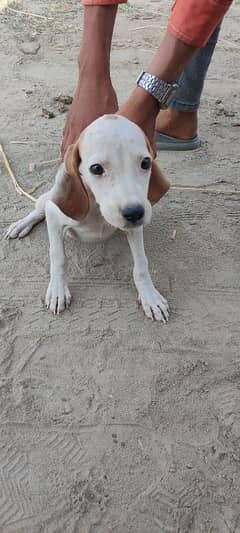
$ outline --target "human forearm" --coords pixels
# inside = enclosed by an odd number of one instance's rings
[[[145,70],[150,73],[167,82],[177,81],[188,62],[197,49],[188,45],[177,39],[167,31],[164,36],[163,39],[150,64]],[[154,132],[155,119],[159,112],[159,106],[157,101],[150,94],[140,87],[136,87],[125,105],[120,109],[120,113],[124,114],[130,119],[138,123],[149,137],[151,139]]]
[[[64,157],[67,147],[75,141],[86,127],[99,116],[108,113],[115,113],[118,107],[116,94],[112,85],[110,75],[110,56],[112,36],[117,9],[117,1],[112,5],[84,5],[84,27],[81,47],[78,59],[79,69],[79,78],[72,105],[65,124],[63,140],[61,150],[62,157]]]
[[[193,47],[186,44],[172,35],[168,30],[164,36],[159,47],[156,52],[150,64],[146,70],[150,73],[167,82],[177,81],[182,73],[184,69],[196,50],[196,47]]]
[[[84,24],[83,35],[80,53],[78,59],[80,72],[82,76],[88,73],[93,77],[106,76],[110,76],[110,56],[112,36],[117,10],[117,4],[113,5],[98,5],[84,6]]]

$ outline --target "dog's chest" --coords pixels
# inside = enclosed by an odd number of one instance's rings
[[[107,240],[117,229],[106,222],[100,211],[99,207],[95,204],[96,205],[92,206],[86,218],[81,222],[79,222],[79,226],[75,226],[74,228],[70,227],[67,228],[67,232],[71,237],[78,238],[83,242],[100,241]]]

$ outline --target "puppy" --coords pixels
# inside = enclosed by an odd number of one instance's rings
[[[125,231],[132,254],[134,264],[133,275],[140,302],[147,317],[164,322],[168,320],[168,304],[164,297],[155,289],[148,270],[148,262],[144,250],[143,227],[151,221],[152,206],[167,190],[169,185],[153,158],[153,153],[149,143],[141,129],[126,118],[116,115],[104,115],[85,129],[77,142],[69,147],[63,163],[57,173],[54,186],[37,200],[35,208],[30,214],[9,227],[6,237],[10,239],[23,237],[29,233],[33,227],[46,217],[50,247],[50,280],[46,295],[46,305],[54,313],[60,313],[70,305],[71,297],[67,281],[64,247],[64,236],[65,230],[84,241],[106,240],[118,229]]]

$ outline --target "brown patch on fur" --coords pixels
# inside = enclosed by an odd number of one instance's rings
[[[148,193],[148,198],[152,205],[156,203],[166,194],[170,187],[170,183],[166,176],[165,176],[155,160],[157,153],[155,147],[153,147],[148,139],[145,134],[146,145],[151,156],[154,160],[152,163],[152,170],[150,178]]]
[[[149,185],[148,194],[148,198],[152,205],[156,203],[166,194],[170,187],[170,183],[168,179],[163,173],[158,164],[156,161],[153,161],[152,166],[152,170]]]
[[[81,177],[79,170],[81,159],[79,148],[82,136],[80,136],[79,140],[74,144],[68,147],[64,160],[66,174],[65,189],[62,198],[58,200],[57,204],[64,214],[75,220],[81,220],[87,215],[89,208],[89,199],[87,191]]]
[[[155,148],[154,149],[146,135],[144,134],[146,145],[149,152],[152,158],[155,159],[157,154]]]

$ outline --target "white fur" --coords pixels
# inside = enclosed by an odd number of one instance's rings
[[[83,221],[79,222],[68,217],[55,205],[66,189],[66,174],[64,165],[60,166],[53,188],[49,192],[42,195],[36,203],[36,208],[29,215],[10,226],[7,233],[6,238],[21,238],[28,234],[34,226],[46,217],[50,246],[50,281],[46,296],[46,304],[53,313],[59,313],[69,306],[71,298],[67,283],[64,247],[64,234],[65,230],[84,241],[102,240],[110,237],[117,228],[126,232],[134,262],[133,276],[138,293],[139,300],[147,317],[165,322],[168,318],[168,306],[166,301],[154,287],[149,273],[147,260],[144,249],[143,236],[143,226],[150,222],[152,209],[147,197],[151,169],[146,171],[141,168],[141,161],[146,157],[150,157],[145,138],[140,128],[125,118],[121,117],[113,118],[106,115],[95,121],[85,130],[80,142],[79,150],[81,155],[80,172],[84,179],[85,186],[89,192],[90,202],[89,212]],[[145,214],[142,220],[134,225],[126,221],[122,214],[122,210],[128,206],[138,204],[143,206]],[[104,174],[99,176],[91,173],[90,166],[96,164],[101,164],[104,169]]]
[[[123,209],[129,204],[142,204],[145,210],[145,217],[143,223],[145,224],[150,222],[152,209],[147,197],[151,169],[147,171],[141,169],[141,162],[144,157],[149,157],[149,153],[143,133],[135,124],[122,117],[115,119],[109,119],[106,115],[97,120],[86,129],[81,144],[81,159],[80,170],[85,182],[93,194],[104,218],[110,224],[119,229],[126,229],[126,222],[121,215],[121,209]],[[95,176],[89,172],[89,167],[96,163],[101,163],[105,170],[104,176]]]

